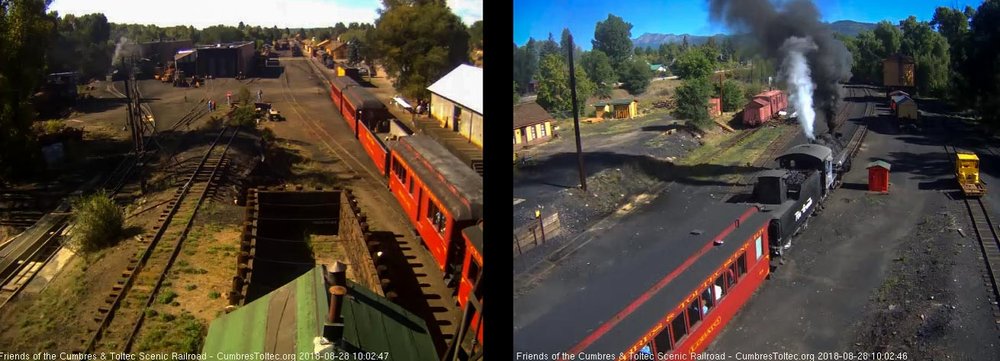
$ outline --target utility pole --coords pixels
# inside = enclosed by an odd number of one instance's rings
[[[584,169],[584,162],[583,158],[580,131],[580,126],[578,112],[578,107],[575,74],[574,67],[573,50],[574,48],[572,35],[569,36],[569,44],[567,48],[569,61],[570,82],[572,105],[575,129],[575,135],[579,172],[581,187],[583,191],[587,191],[586,176]]]

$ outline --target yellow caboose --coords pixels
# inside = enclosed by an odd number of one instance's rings
[[[964,195],[974,197],[978,197],[983,195],[987,192],[985,186],[981,181],[979,177],[979,170],[980,166],[978,157],[975,153],[956,152],[956,177]]]

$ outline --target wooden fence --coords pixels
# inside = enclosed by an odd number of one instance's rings
[[[513,246],[514,257],[521,255],[531,249],[544,244],[548,240],[559,235],[561,231],[561,226],[558,213],[552,213],[552,214],[541,218],[541,220],[535,220],[525,225],[514,230],[513,238],[514,248]]]

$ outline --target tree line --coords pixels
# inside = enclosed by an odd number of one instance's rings
[[[374,24],[340,22],[331,27],[304,29],[252,26],[240,22],[238,26],[218,25],[196,30],[193,26],[162,27],[151,25],[110,23],[103,14],[65,15],[47,11],[48,2],[39,0],[12,0],[0,2],[0,71],[0,147],[0,183],[17,175],[31,174],[41,168],[41,153],[31,127],[37,113],[30,98],[44,83],[46,73],[72,71],[79,72],[81,81],[104,78],[111,70],[116,44],[123,42],[139,43],[161,40],[178,40],[189,39],[198,44],[254,40],[257,46],[284,38],[316,39],[337,38],[352,42],[351,53],[357,59],[381,63],[398,91],[411,98],[425,99],[429,97],[426,87],[461,64],[470,62],[470,48],[482,49],[482,20],[468,27],[447,6],[444,0],[384,0]]]
[[[632,95],[644,93],[655,75],[675,75],[684,80],[684,84],[676,90],[675,115],[704,124],[709,121],[707,102],[709,97],[722,95],[723,111],[733,111],[740,108],[745,100],[760,92],[767,77],[775,75],[771,63],[755,57],[751,49],[739,46],[740,38],[732,36],[719,38],[711,37],[702,45],[689,44],[685,36],[681,42],[663,44],[656,48],[635,47],[631,39],[632,24],[610,13],[607,18],[595,24],[591,50],[585,51],[574,45],[572,52],[575,64],[578,105],[582,116],[586,99],[591,97],[610,98],[613,90],[618,85]],[[572,105],[568,83],[569,29],[563,29],[559,43],[551,33],[546,40],[538,41],[531,37],[523,46],[513,45],[513,97],[515,106],[532,84],[537,85],[537,102],[548,111],[559,116],[572,116]],[[727,70],[727,80],[719,84],[712,75],[718,70]],[[658,64],[666,67],[666,73],[654,74],[651,64]]]

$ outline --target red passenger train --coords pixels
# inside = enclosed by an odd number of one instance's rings
[[[468,267],[462,267],[469,251],[476,253],[475,258],[481,260],[481,251],[467,246],[461,235],[462,229],[476,224],[483,216],[483,191],[482,178],[433,139],[420,133],[390,142],[389,188],[402,207],[446,277],[456,286],[461,285],[460,279],[468,279]],[[464,299],[460,296],[460,304],[464,305]]]
[[[692,221],[695,227],[724,228],[720,234],[643,232],[630,227],[627,238],[616,240],[618,249],[611,251],[594,251],[577,259],[560,261],[587,266],[553,274],[529,292],[530,299],[515,300],[515,320],[514,343],[515,353],[564,352],[580,360],[580,355],[610,355],[619,360],[656,360],[655,355],[671,353],[688,355],[703,351],[771,272],[768,239],[769,215],[755,206],[723,204],[713,206],[701,214],[683,216]],[[720,220],[727,225],[711,224],[709,218]],[[590,246],[600,248],[608,245],[597,244]]]
[[[389,112],[381,102],[351,78],[335,77],[330,82],[330,97],[374,164],[387,179],[390,190],[433,257],[439,269],[443,271],[446,281],[464,314],[462,321],[467,337],[460,337],[453,350],[460,353],[463,358],[481,353],[482,343],[482,291],[481,278],[483,262],[482,253],[483,184],[481,176],[434,140],[422,134],[401,137],[387,145],[376,133],[389,131]]]

